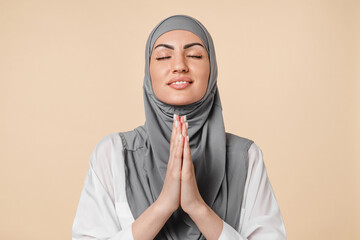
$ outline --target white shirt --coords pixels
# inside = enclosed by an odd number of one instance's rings
[[[133,240],[132,229],[133,217],[127,201],[125,189],[124,155],[122,142],[118,133],[113,133],[103,138],[96,146],[90,158],[90,165],[82,191],[78,207],[72,229],[72,240],[95,239],[120,240]],[[262,151],[254,142],[248,150],[249,162],[243,197],[239,228],[235,229],[223,220],[223,230],[218,240],[269,239],[274,239],[279,240],[286,239],[286,233],[281,213],[268,178],[262,156]]]

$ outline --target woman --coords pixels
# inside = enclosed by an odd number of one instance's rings
[[[205,27],[196,20],[188,16],[176,15],[166,19],[156,26],[148,38],[145,57],[144,99],[146,123],[130,132],[112,134],[104,138],[95,148],[90,160],[90,167],[81,196],[73,227],[73,239],[231,239],[285,239],[286,235],[282,217],[266,173],[263,163],[261,150],[254,142],[225,132],[220,98],[217,86],[217,68],[213,42]]]

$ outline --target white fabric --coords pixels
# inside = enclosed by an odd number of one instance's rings
[[[72,240],[95,239],[120,240],[133,240],[132,225],[134,220],[127,201],[125,190],[125,181],[123,148],[121,140],[118,133],[113,133],[102,139],[96,146],[90,158],[90,165],[83,188],[75,218],[73,223],[72,236]],[[274,239],[279,240],[286,239],[286,233],[281,213],[268,178],[262,156],[262,151],[254,142],[249,149],[249,165],[243,199],[239,229],[235,229],[224,221],[223,224],[223,230],[218,240],[268,239],[266,240]]]

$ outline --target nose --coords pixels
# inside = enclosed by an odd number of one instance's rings
[[[184,73],[188,72],[189,69],[188,68],[187,63],[185,58],[184,60],[184,56],[177,56],[174,60],[173,67],[173,71],[171,72],[176,73]]]

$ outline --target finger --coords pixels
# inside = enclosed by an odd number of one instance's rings
[[[171,136],[170,140],[169,155],[169,160],[168,165],[171,165],[172,160],[171,159],[173,158],[174,148],[176,140],[175,138],[176,134],[176,115],[174,114],[173,120],[173,124]]]
[[[170,153],[173,145],[174,145],[174,141],[176,134],[176,128],[178,123],[177,121],[177,117],[175,113],[173,119],[173,124],[171,137],[170,142]]]
[[[181,133],[179,133],[176,138],[177,138],[177,144],[175,148],[174,155],[174,160],[173,165],[174,163],[174,169],[181,170],[183,154],[183,150],[184,138]]]
[[[187,135],[188,122],[186,120],[186,115],[184,116],[183,117],[183,122],[181,132],[182,130],[182,134],[185,138]]]
[[[181,123],[182,127],[181,129],[181,133],[184,138],[186,138],[186,123]]]
[[[180,116],[178,115],[176,115],[177,121],[180,122]]]
[[[183,171],[188,171],[192,172],[192,165],[191,152],[189,142],[189,137],[187,136],[185,137],[184,138],[183,156],[183,163],[182,167]]]
[[[180,124],[181,128],[180,126],[180,132],[182,133],[183,124],[184,120],[184,116],[181,116],[180,119]]]
[[[173,138],[174,142],[172,145],[171,161],[173,165],[175,163],[178,168],[181,168],[181,165],[180,167],[174,162],[179,162],[179,158],[178,156],[180,153],[180,158],[181,158],[182,152],[182,145],[180,140],[181,140],[179,135],[181,134],[181,126],[179,114],[178,116],[176,113],[175,118],[175,129]],[[178,152],[179,150],[180,152],[179,154]]]
[[[186,140],[185,138],[187,137],[187,128],[186,115],[185,115],[181,117],[181,127],[182,125],[181,129],[181,133],[184,138],[184,145]]]
[[[181,117],[178,115],[176,115],[177,122],[177,126],[176,131],[177,129],[176,136],[178,139],[178,136],[181,132]]]

